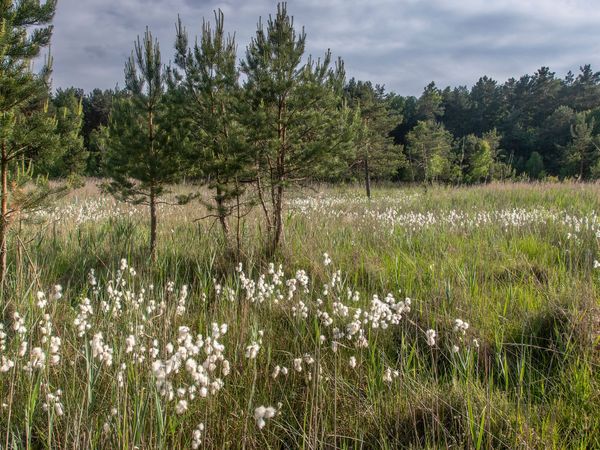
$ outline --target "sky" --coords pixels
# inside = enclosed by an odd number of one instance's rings
[[[548,66],[561,78],[570,70],[576,73],[581,65],[590,63],[595,70],[600,70],[600,11],[595,0],[288,0],[288,10],[298,28],[304,27],[307,34],[307,52],[316,57],[331,49],[333,56],[344,59],[347,76],[385,85],[386,89],[402,95],[419,95],[426,84],[434,80],[439,87],[474,84],[480,76],[487,75],[501,82],[509,78],[533,73],[542,66]],[[239,58],[243,58],[247,44],[255,33],[258,20],[276,12],[277,1],[259,0],[59,0],[54,22],[55,28],[51,49],[54,60],[53,84],[55,88],[74,86],[90,91],[94,88],[111,88],[124,83],[123,69],[137,35],[143,34],[147,25],[159,40],[163,59],[167,62],[172,59],[176,20],[179,13],[191,37],[200,33],[203,18],[213,21],[213,11],[219,8],[224,12],[226,31],[235,32]]]

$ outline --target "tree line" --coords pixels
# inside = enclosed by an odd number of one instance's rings
[[[330,181],[364,180],[368,192],[371,179],[396,181],[474,183],[500,179],[539,179],[550,177],[590,180],[600,178],[600,152],[598,148],[600,129],[600,72],[594,72],[590,65],[583,65],[577,75],[570,72],[561,79],[547,67],[540,68],[535,74],[512,78],[502,84],[484,75],[470,89],[466,86],[439,88],[432,82],[426,86],[419,97],[399,95],[371,82],[352,79],[345,81],[340,94],[354,121],[352,151],[338,158],[341,166],[315,173],[315,178]],[[87,95],[77,88],[59,89],[52,99],[55,108],[68,108],[75,123],[68,129],[80,131],[84,145],[74,147],[72,153],[78,156],[77,164],[69,166],[81,174],[92,176],[106,176],[103,164],[107,156],[109,120],[114,102],[129,96],[131,92],[126,88],[107,90],[96,89]],[[243,103],[245,86],[240,85],[235,99]],[[39,167],[51,170],[51,174],[64,174],[59,167]],[[82,118],[72,113],[80,107]]]
[[[200,201],[220,225],[226,248],[240,252],[240,223],[251,208],[259,208],[264,218],[269,252],[274,252],[281,242],[284,222],[283,208],[288,187],[313,181],[363,181],[367,197],[371,195],[371,181],[469,183],[518,178],[539,179],[550,176],[583,180],[600,177],[600,74],[587,65],[562,79],[546,68],[501,84],[485,75],[472,86],[440,89],[432,81],[419,97],[398,95],[371,81],[347,80],[342,59],[334,60],[329,51],[318,59],[305,54],[306,32],[296,28],[284,2],[278,5],[277,12],[259,25],[239,62],[235,34],[226,33],[222,11],[215,12],[214,21],[204,21],[196,36],[190,35],[180,18],[177,23],[172,57],[166,61],[149,29],[135,41],[131,57],[126,61],[124,87],[87,93],[74,87],[50,92],[51,56],[38,74],[31,71],[31,63],[50,42],[56,2],[1,0],[0,64],[0,166],[2,209],[0,224],[0,262],[5,269],[6,233],[15,213],[33,210],[61,190],[47,182],[52,178],[63,178],[75,185],[83,175],[106,178],[103,188],[122,200],[150,207],[150,252],[155,255],[158,206],[163,203],[169,186],[184,179],[199,187],[177,202]]]

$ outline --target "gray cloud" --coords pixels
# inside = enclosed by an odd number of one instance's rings
[[[418,95],[425,84],[434,79],[439,86],[470,85],[485,73],[501,81],[511,77],[533,72],[542,65],[548,66],[562,76],[569,70],[577,71],[580,64],[591,63],[596,69],[600,67],[600,11],[592,0],[419,0],[289,0],[288,11],[295,16],[296,27],[306,26],[308,51],[319,57],[329,48],[344,59],[348,76],[371,80],[399,93]],[[132,49],[134,39],[148,26],[159,40],[165,62],[172,57],[175,25],[178,13],[192,36],[199,31],[203,16],[212,21],[213,10],[220,8],[224,11],[227,30],[236,33],[240,58],[254,33],[259,16],[265,17],[275,12],[275,1],[258,0],[59,0],[52,49],[54,60],[54,85],[58,87],[77,86],[88,91],[95,87],[108,88],[123,83],[123,66]]]

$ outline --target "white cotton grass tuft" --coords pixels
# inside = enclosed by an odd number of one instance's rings
[[[277,408],[270,406],[266,407],[264,406],[260,406],[255,409],[254,414],[254,418],[259,429],[262,429],[266,424],[266,420],[273,418],[277,412]]]
[[[58,284],[57,284],[53,286],[53,287],[50,294],[50,299],[53,300],[58,300],[62,298],[63,294],[62,292],[63,290],[62,286]]]
[[[47,301],[45,293],[42,291],[38,291],[36,295],[37,299],[37,306],[41,309],[45,308],[46,304],[47,306]]]
[[[225,345],[220,341],[228,330],[227,324],[211,323],[205,334],[197,334],[193,327],[182,323],[188,313],[188,298],[195,290],[168,280],[164,286],[139,285],[136,272],[124,258],[119,262],[117,271],[107,277],[96,275],[92,269],[87,274],[88,297],[81,296],[75,304],[74,317],[60,326],[61,332],[64,326],[70,327],[82,346],[88,347],[95,366],[115,380],[115,390],[126,390],[136,372],[147,370],[162,400],[167,403],[172,415],[193,416],[202,400],[217,394],[225,386],[225,379],[233,369],[225,354]],[[258,308],[263,302],[272,307],[286,308],[298,320],[318,320],[322,327],[317,341],[324,353],[368,347],[367,337],[375,330],[384,331],[400,324],[402,317],[410,312],[411,300],[407,298],[397,299],[391,294],[380,297],[376,294],[365,306],[359,304],[360,294],[348,286],[340,270],[334,271],[323,287],[327,296],[314,299],[310,278],[306,271],[298,270],[287,280],[281,265],[270,264],[267,272],[255,279],[247,277],[241,264],[236,269],[242,292],[214,281],[215,294],[229,300],[241,299]],[[26,326],[31,314],[27,311],[22,316],[15,311],[10,326],[18,337],[13,356],[5,352],[7,334],[0,325],[0,372],[10,371],[23,358],[23,367],[31,372],[54,366],[61,367],[63,345],[53,326],[55,309],[52,303],[63,296],[62,286],[57,285],[38,293],[34,300],[43,316],[32,325],[41,342],[32,339]],[[273,381],[297,372],[308,382],[328,378],[315,353],[304,353],[307,348],[295,358],[288,356],[287,367],[280,363],[272,368],[269,378]],[[250,361],[262,357],[263,340],[270,334],[258,329],[240,352]],[[282,409],[278,406],[256,406],[253,417],[260,430]],[[204,424],[200,424],[192,431],[191,448],[200,448],[204,437]],[[100,424],[107,435],[116,430],[116,410]],[[47,409],[57,414],[65,413],[62,403],[53,401],[53,394],[48,396]],[[351,370],[359,367],[358,354],[351,354],[345,359]],[[391,382],[400,375],[398,371],[388,368],[384,374],[384,380]],[[156,334],[156,324],[166,324],[165,333]],[[328,254],[323,254],[325,266],[333,264]],[[108,324],[122,323],[118,331]]]
[[[192,434],[192,449],[196,450],[197,449],[199,448],[202,442],[202,436],[204,429],[205,428],[203,423],[200,423],[194,430]]]
[[[253,342],[253,343],[246,347],[246,352],[245,354],[246,358],[251,359],[255,359],[257,356],[259,352],[260,348],[260,346],[257,342]]]
[[[394,370],[389,367],[385,369],[383,376],[383,381],[386,383],[392,383],[394,379],[399,377],[399,372],[398,370]]]
[[[302,370],[302,358],[295,358],[293,361],[293,366],[295,371],[297,372],[301,372]]]
[[[465,334],[467,329],[469,328],[469,324],[466,322],[460,319],[455,319],[453,329],[454,332],[459,333],[463,335]]]
[[[427,330],[425,334],[426,334],[427,343],[429,346],[433,346],[436,344],[436,340],[437,334],[435,330],[431,329]]]
[[[179,415],[181,415],[185,413],[188,409],[188,404],[186,400],[182,399],[180,399],[177,404],[176,407],[176,413]]]

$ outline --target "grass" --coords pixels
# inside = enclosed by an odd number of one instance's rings
[[[66,197],[53,213],[22,221],[11,234],[10,274],[1,304],[6,339],[0,355],[14,362],[14,367],[0,374],[0,448],[190,448],[194,442],[204,448],[600,448],[598,341],[600,335],[598,254],[600,186],[581,184],[498,184],[468,188],[379,186],[370,202],[359,188],[317,186],[310,190],[289,193],[283,246],[273,261],[265,260],[259,210],[244,221],[241,262],[225,254],[217,224],[193,221],[204,214],[199,204],[161,208],[157,264],[151,264],[146,251],[148,233],[144,208],[124,206],[102,197],[91,183]],[[43,339],[48,317],[52,324],[50,335],[60,337],[59,363],[51,366],[49,342]],[[80,337],[74,323],[85,297],[90,299],[89,329]],[[49,296],[54,284],[61,284],[64,295],[41,308],[36,305],[38,290]],[[258,406],[273,406],[277,411],[261,430],[253,414]],[[35,346],[47,354],[46,363],[28,372]],[[190,358],[205,368],[208,379],[196,378],[186,364]],[[176,362],[178,354],[181,365],[161,379],[159,365]],[[286,272],[279,282],[268,269],[271,261]],[[25,333],[14,331],[15,311],[24,319]],[[425,333],[430,328],[437,332],[436,344],[429,347]],[[454,330],[455,318],[470,324],[464,333]],[[212,323],[228,325],[227,334],[213,333]],[[260,347],[256,359],[245,356],[253,343]],[[289,374],[272,377],[275,366],[286,367]],[[98,285],[88,284],[89,270],[94,269]],[[225,346],[222,351],[210,344],[209,335]],[[182,285],[189,285],[189,293],[182,303]],[[125,258],[129,267],[119,272],[120,258]],[[179,400],[187,401],[186,410],[177,412]],[[360,316],[355,335],[348,328]],[[324,265],[324,253],[330,254],[333,264]],[[18,352],[24,341],[29,345],[21,357]],[[92,341],[102,332],[102,346]],[[243,275],[236,270],[237,262],[243,263]],[[297,358],[303,371],[293,369]],[[206,385],[207,397],[198,393]],[[50,395],[62,391],[57,401]]]

